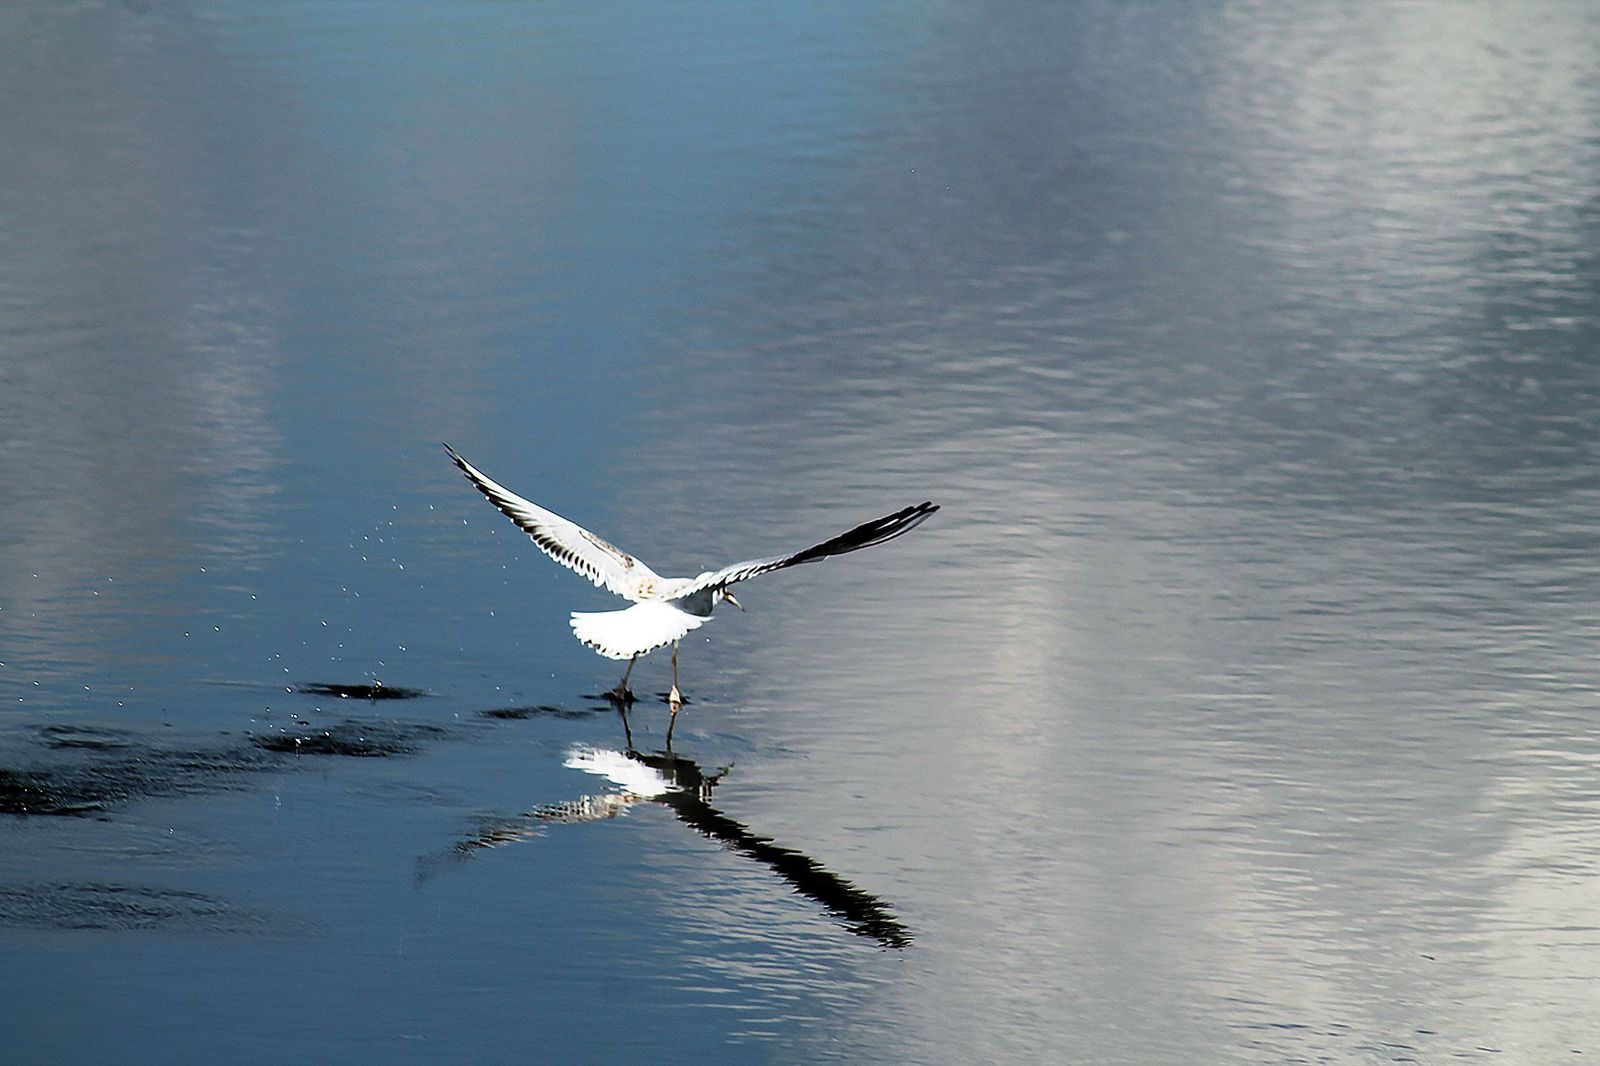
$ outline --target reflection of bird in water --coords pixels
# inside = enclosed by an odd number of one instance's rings
[[[688,578],[664,578],[635,558],[574,523],[519,496],[483,475],[446,444],[445,449],[464,474],[494,505],[523,529],[546,555],[635,604],[627,609],[594,613],[573,612],[570,623],[577,639],[603,656],[629,662],[612,696],[623,703],[633,699],[626,683],[638,656],[672,644],[673,685],[668,698],[674,718],[682,701],[677,682],[677,652],[680,639],[709,620],[716,605],[725,602],[740,606],[727,588],[755,576],[885,543],[911,530],[939,508],[930,502],[920,503],[855,528],[794,554],[746,561]]]
[[[603,777],[617,787],[616,791],[545,805],[511,818],[484,821],[477,834],[454,845],[453,854],[460,859],[482,850],[541,836],[544,826],[618,818],[640,803],[653,802],[669,808],[677,818],[701,834],[769,867],[801,894],[821,904],[852,931],[889,947],[904,947],[913,940],[910,932],[879,898],[838,876],[810,857],[757,834],[710,805],[711,793],[731,767],[706,775],[695,762],[667,751],[654,754],[581,746],[571,750],[564,765]]]

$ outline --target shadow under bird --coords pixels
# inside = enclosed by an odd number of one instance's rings
[[[627,683],[637,657],[671,644],[673,681],[669,699],[674,720],[682,701],[677,682],[677,652],[680,639],[709,620],[715,607],[724,601],[743,608],[728,590],[731,585],[768,573],[885,543],[910,531],[940,508],[926,501],[863,524],[796,553],[745,561],[692,577],[664,578],[642,562],[580,526],[516,494],[488,478],[445,443],[445,450],[474,486],[531,538],[546,555],[634,604],[626,609],[598,613],[572,612],[570,624],[578,640],[605,657],[629,662],[621,680],[609,695],[624,702],[633,699]]]

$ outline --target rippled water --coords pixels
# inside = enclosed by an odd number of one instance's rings
[[[0,1060],[508,1062],[516,1061],[1037,1062],[1549,1061],[1600,1051],[1600,253],[1600,20],[1586,5],[395,5],[150,3],[3,8],[0,18],[0,812]],[[456,474],[437,442],[672,574],[800,546],[924,497],[944,510],[894,545],[754,582],[683,650],[687,707],[665,752],[667,662],[643,660],[627,721],[595,697],[616,671],[570,639],[565,616],[608,599],[547,561]]]

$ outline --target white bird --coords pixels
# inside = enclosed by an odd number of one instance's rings
[[[521,497],[488,478],[445,443],[449,456],[481,493],[523,530],[546,555],[634,604],[626,609],[599,613],[572,612],[570,623],[577,639],[603,656],[629,663],[613,694],[622,701],[632,699],[626,683],[638,656],[672,644],[673,683],[669,698],[674,718],[682,699],[677,684],[677,653],[679,640],[708,621],[716,605],[725,601],[743,609],[727,587],[759,575],[884,543],[911,530],[940,508],[927,501],[861,525],[794,554],[745,561],[689,578],[663,578],[642,562],[580,526]]]

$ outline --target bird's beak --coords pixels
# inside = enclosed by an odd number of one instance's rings
[[[721,592],[721,598],[743,611],[744,609],[734,596],[724,588]]]

